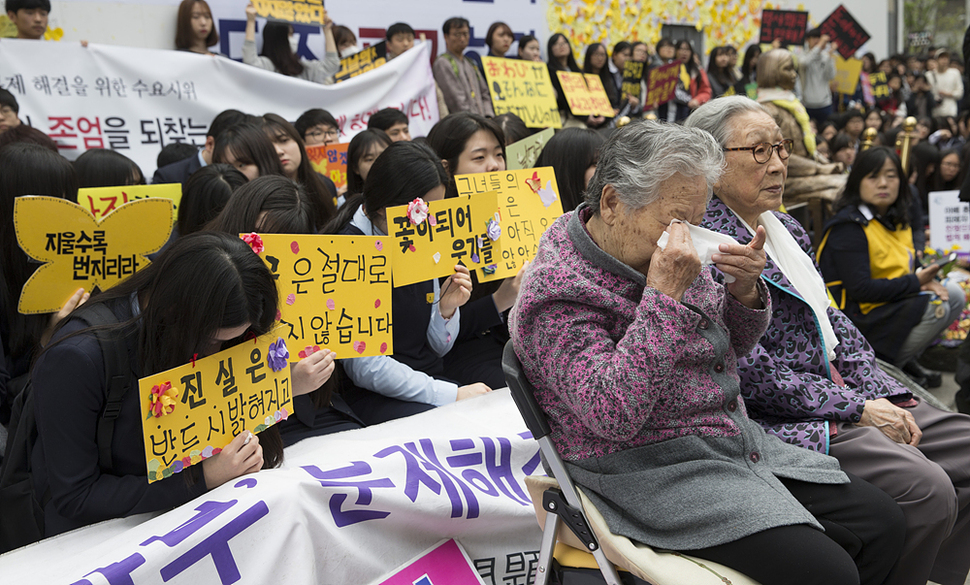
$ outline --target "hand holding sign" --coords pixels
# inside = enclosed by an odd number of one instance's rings
[[[248,430],[239,434],[220,452],[202,462],[204,478],[207,489],[213,489],[239,476],[259,471],[263,466],[262,448],[259,444],[259,438]]]

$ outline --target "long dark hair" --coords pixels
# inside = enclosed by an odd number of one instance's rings
[[[614,106],[618,105],[620,98],[615,82],[609,68],[610,55],[605,45],[601,43],[593,43],[587,47],[584,58],[583,71],[585,73],[597,75],[600,79],[610,102]],[[599,71],[594,73],[591,58],[600,47],[602,49],[606,57],[604,64]]]
[[[599,160],[599,152],[605,140],[600,133],[588,128],[568,128],[559,132],[546,144],[536,162],[535,167],[550,166],[554,169],[564,212],[574,210],[584,200],[586,191],[585,174],[589,167],[597,164]]]
[[[375,128],[361,131],[351,141],[348,147],[347,196],[363,192],[364,180],[357,170],[361,159],[370,152],[374,145],[379,144],[383,145],[385,149],[393,143],[384,131]]]
[[[274,147],[264,131],[256,124],[249,122],[235,125],[226,129],[216,137],[212,157],[214,163],[228,163],[229,153],[239,162],[243,164],[253,164],[258,168],[260,176],[271,175],[284,175],[283,170]]]
[[[91,149],[82,154],[74,161],[74,166],[80,188],[107,187],[115,186],[142,185],[146,184],[145,177],[137,163],[120,153],[105,149]]]
[[[950,148],[940,152],[940,162],[932,175],[931,188],[932,191],[954,190],[959,190],[962,184],[965,173],[964,161],[960,149],[954,148]],[[943,160],[950,155],[956,155],[960,164],[960,168],[956,176],[951,181],[947,182],[942,177],[942,168]]]
[[[191,48],[194,37],[192,26],[192,11],[196,3],[200,4],[208,13],[212,23],[212,28],[205,40],[206,47],[210,47],[219,43],[219,37],[210,8],[205,0],[182,0],[179,6],[177,18],[177,27],[175,41],[175,45],[177,49],[187,50]]]
[[[675,51],[685,46],[689,49],[691,53],[690,57],[684,65],[689,75],[692,77],[699,76],[700,70],[695,60],[696,53],[691,42],[685,39],[683,39],[676,43]]]
[[[721,86],[726,88],[735,82],[734,76],[730,66],[724,67],[717,67],[716,60],[718,56],[729,53],[729,48],[724,46],[714,47],[710,55],[707,73],[709,78],[715,79]]]
[[[899,159],[893,150],[880,146],[871,148],[859,154],[848,176],[846,184],[834,204],[834,208],[836,212],[846,207],[856,205],[862,202],[860,187],[863,179],[878,174],[888,159],[895,167],[899,180],[898,194],[896,200],[889,208],[884,216],[885,220],[893,226],[901,225],[906,228],[910,223],[909,210],[911,203],[909,185],[904,173]]]
[[[419,143],[402,141],[391,144],[376,160],[369,173],[364,185],[362,194],[353,196],[345,203],[337,217],[324,229],[324,233],[339,234],[362,205],[369,218],[378,217],[386,207],[406,204],[418,197],[423,197],[430,191],[439,186],[448,186],[450,177],[443,167],[439,156],[427,146]]]
[[[567,37],[561,33],[554,33],[549,39],[547,43],[547,49],[548,63],[551,69],[578,72],[582,72],[575,59],[571,45]],[[552,48],[559,38],[564,39],[569,47],[569,51],[567,57],[566,69],[563,69],[557,58],[553,57]]]
[[[741,70],[742,77],[741,81],[746,84],[753,81],[751,77],[754,72],[756,71],[758,59],[761,54],[761,48],[756,42],[747,48],[744,55]]]
[[[269,58],[278,72],[290,76],[298,76],[304,71],[304,67],[299,58],[291,49],[288,39],[290,35],[291,27],[288,23],[268,21],[264,25],[262,34],[263,40],[261,55]]]
[[[230,165],[222,163],[213,163],[194,172],[184,185],[178,211],[178,229],[181,237],[201,230],[220,213],[232,195],[233,191],[249,180],[243,174]]]
[[[42,146],[29,143],[11,143],[0,150],[0,260],[0,301],[3,311],[0,317],[7,325],[6,338],[2,339],[7,357],[16,361],[23,357],[32,355],[38,345],[49,320],[49,315],[22,315],[17,310],[20,294],[23,286],[39,265],[31,262],[17,243],[13,214],[15,198],[22,196],[39,195],[77,200],[78,183],[74,168],[66,159]],[[42,226],[30,226],[40,230]]]
[[[448,173],[452,176],[448,188],[448,197],[457,196],[457,189],[453,178],[461,154],[465,149],[468,141],[478,130],[485,130],[492,133],[502,148],[503,159],[506,155],[504,131],[494,121],[470,112],[459,112],[446,117],[434,126],[427,137],[428,144],[434,152],[438,154],[439,158],[448,162]]]
[[[137,327],[137,354],[143,376],[152,375],[190,362],[196,354],[205,355],[209,350],[212,338],[220,329],[235,328],[250,323],[247,334],[223,345],[228,348],[250,334],[261,335],[273,329],[278,306],[277,290],[273,276],[260,257],[236,236],[218,232],[204,231],[179,238],[148,266],[104,292],[89,298],[88,305],[107,303],[138,297],[140,312],[128,321],[114,327],[125,332]],[[260,433],[265,468],[276,467],[282,462],[283,452],[279,433],[275,426]],[[85,329],[64,337],[55,344],[90,330]]]
[[[301,161],[297,168],[296,179],[303,185],[313,202],[315,212],[314,222],[316,226],[323,226],[336,215],[336,207],[334,200],[336,193],[329,190],[321,177],[314,169],[307,154],[304,141],[295,127],[279,115],[272,113],[268,113],[263,116],[264,129],[272,141],[278,141],[282,135],[294,141],[298,145],[301,157]]]
[[[223,209],[207,229],[233,234],[253,232],[270,233],[310,234],[315,232],[313,203],[301,185],[282,176],[270,175],[259,177],[238,188],[232,195]]]
[[[915,186],[919,195],[924,210],[928,210],[928,194],[931,190],[932,181],[932,175],[938,172],[941,160],[940,152],[936,147],[926,142],[920,142],[913,147],[910,154],[910,173],[916,173]],[[932,171],[929,166],[933,167]]]

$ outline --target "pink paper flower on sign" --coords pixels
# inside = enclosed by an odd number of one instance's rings
[[[278,337],[277,341],[271,343],[267,352],[267,361],[271,369],[275,372],[279,371],[288,366],[289,353],[284,340]]]
[[[177,389],[172,388],[171,382],[168,381],[162,384],[153,386],[150,396],[150,411],[152,416],[156,418],[173,413],[179,393]]]
[[[412,225],[418,225],[422,223],[427,219],[429,211],[428,206],[422,198],[417,198],[409,203],[407,209],[407,215]]]
[[[257,233],[254,232],[249,234],[242,237],[243,241],[249,245],[257,255],[263,253],[264,247],[263,242],[261,238]]]

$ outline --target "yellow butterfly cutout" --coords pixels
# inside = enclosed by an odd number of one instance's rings
[[[45,40],[54,41],[58,41],[62,38],[64,33],[62,28],[58,27],[54,29],[49,28],[45,31],[44,38]]]
[[[25,284],[19,300],[18,311],[25,314],[56,312],[79,287],[91,292],[96,286],[106,290],[149,263],[146,255],[158,251],[167,241],[171,233],[173,204],[169,199],[153,198],[132,201],[118,207],[98,221],[89,211],[77,204],[64,199],[49,197],[20,197],[14,201],[14,223],[18,243],[28,256],[45,264],[39,267]]]

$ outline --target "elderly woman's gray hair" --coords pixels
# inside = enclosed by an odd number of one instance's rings
[[[586,200],[595,213],[599,213],[599,203],[604,188],[609,184],[615,189],[621,201],[633,209],[638,209],[653,202],[660,197],[660,184],[676,174],[689,178],[703,176],[706,180],[709,190],[720,177],[724,164],[724,157],[721,148],[713,139],[710,134],[678,125],[649,121],[643,121],[630,124],[616,131],[602,148],[596,170],[587,188]]]
[[[731,121],[737,116],[751,112],[759,112],[771,116],[761,104],[744,96],[723,96],[710,101],[697,108],[685,121],[685,126],[702,130],[711,134],[723,148],[734,138],[735,128]]]

